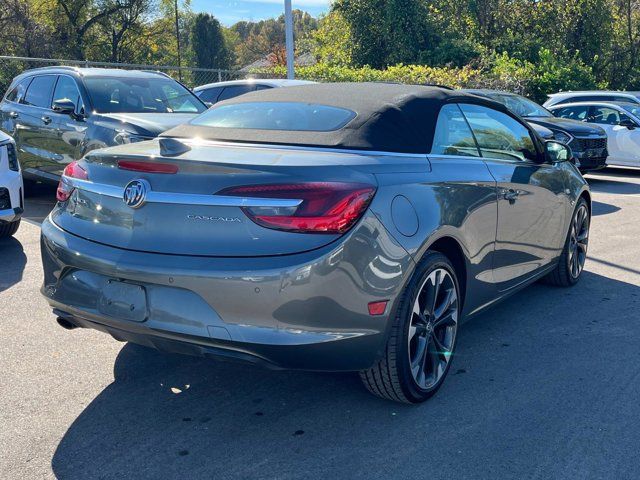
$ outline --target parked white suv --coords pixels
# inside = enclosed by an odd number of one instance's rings
[[[548,99],[542,106],[549,108],[555,105],[578,102],[623,102],[640,104],[640,92],[622,91],[567,91],[548,95]]]
[[[17,151],[14,140],[9,136],[0,131],[0,238],[7,237],[15,234],[19,226],[24,204],[22,175],[17,156]]]

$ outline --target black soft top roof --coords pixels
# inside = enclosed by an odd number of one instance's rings
[[[198,138],[219,141],[276,144],[423,154],[430,152],[436,122],[441,106],[450,102],[460,102],[482,104],[509,114],[503,105],[488,99],[445,88],[424,86],[374,83],[322,83],[257,91],[218,103],[213,107],[251,102],[295,102],[319,104],[349,109],[356,112],[356,116],[343,127],[333,131],[300,131],[245,129],[202,126],[186,123],[165,132],[161,136],[179,138]]]

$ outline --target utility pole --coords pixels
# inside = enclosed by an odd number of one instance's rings
[[[178,72],[179,79],[182,83],[181,61],[179,29],[179,17],[178,4],[178,0],[174,0],[175,16],[175,28],[176,34],[177,50]]]
[[[286,50],[287,72],[287,79],[294,79],[294,47],[293,28],[292,5],[291,0],[284,0],[285,6],[285,32]]]

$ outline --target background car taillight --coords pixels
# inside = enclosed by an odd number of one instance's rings
[[[242,207],[245,214],[258,225],[268,228],[303,233],[343,233],[350,229],[363,214],[374,196],[375,187],[367,184],[327,182],[240,186],[227,188],[217,194],[222,195],[262,198],[297,199],[303,201],[296,207]]]
[[[79,165],[77,161],[73,161],[66,166],[63,171],[63,174],[59,182],[56,193],[56,197],[59,202],[63,202],[69,199],[74,189],[73,185],[67,180],[70,178],[75,178],[84,180],[88,180],[88,173]]]

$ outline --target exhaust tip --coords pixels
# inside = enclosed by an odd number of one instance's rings
[[[67,330],[72,330],[78,328],[78,325],[62,317],[57,317],[56,322],[63,328]]]

